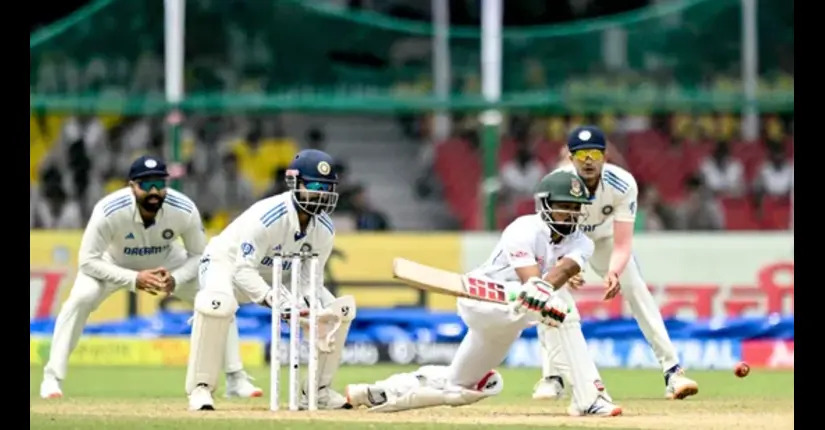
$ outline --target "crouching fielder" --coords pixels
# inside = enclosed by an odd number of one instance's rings
[[[451,364],[447,366],[425,366],[412,373],[398,374],[373,384],[354,384],[347,387],[348,401],[355,407],[363,405],[376,412],[390,412],[442,405],[460,406],[473,403],[499,393],[503,387],[503,380],[500,374],[492,369],[503,362],[512,344],[530,324],[537,322],[557,331],[563,347],[562,352],[570,365],[564,370],[572,385],[572,401],[567,413],[572,415],[613,416],[621,414],[621,408],[615,405],[604,390],[598,370],[589,355],[574,302],[566,290],[559,289],[585,265],[593,250],[593,242],[575,229],[582,220],[582,204],[588,204],[588,195],[583,183],[576,175],[568,172],[556,172],[545,176],[538,186],[535,196],[537,214],[519,217],[505,229],[490,258],[479,268],[469,273],[470,277],[483,282],[503,285],[508,296],[509,305],[463,299],[458,299],[458,313],[469,328]]]
[[[63,394],[59,383],[67,376],[69,356],[77,344],[89,315],[110,295],[121,289],[140,290],[155,294],[159,292],[170,293],[192,304],[196,289],[197,265],[205,246],[206,240],[197,206],[183,194],[166,188],[167,173],[164,161],[150,157],[140,157],[132,165],[129,172],[130,186],[107,195],[96,204],[81,240],[78,271],[73,287],[56,320],[49,360],[45,368],[40,393],[42,398],[60,398]],[[225,358],[227,381],[226,396],[253,397],[262,395],[262,390],[252,384],[243,369],[240,354],[237,327],[234,323],[227,327],[222,349],[214,352]],[[178,238],[183,238],[183,246],[177,242]]]
[[[637,201],[637,184],[631,173],[617,166],[604,162],[607,141],[603,132],[596,126],[583,126],[572,131],[567,144],[570,154],[570,165],[558,169],[576,174],[584,181],[592,198],[592,204],[586,208],[586,222],[580,228],[594,243],[594,251],[590,264],[596,274],[604,277],[606,290],[605,300],[613,299],[619,292],[628,304],[644,336],[650,345],[663,370],[665,387],[665,397],[669,399],[682,399],[698,393],[698,384],[687,376],[680,365],[676,350],[669,336],[660,311],[643,278],[636,259],[632,257],[632,240]],[[551,399],[561,397],[564,389],[559,367],[566,367],[562,356],[555,351],[558,347],[553,334],[539,328],[543,356],[542,377],[535,387],[533,397],[537,399]]]
[[[271,308],[276,301],[287,300],[283,281],[288,281],[292,271],[290,258],[283,258],[281,285],[270,285],[273,261],[277,252],[285,256],[301,252],[318,253],[316,280],[322,280],[326,263],[331,253],[334,236],[333,224],[328,215],[336,207],[338,196],[335,190],[338,181],[331,157],[322,151],[306,150],[299,152],[286,171],[286,180],[289,191],[258,201],[239,216],[207,245],[199,270],[200,290],[195,300],[195,315],[191,338],[189,362],[185,387],[191,410],[214,410],[212,394],[216,386],[222,355],[217,352],[223,350],[227,330],[240,303],[257,303]],[[318,408],[331,409],[346,407],[346,399],[329,388],[338,368],[350,325],[355,316],[355,303],[350,295],[337,299],[323,286],[318,292],[319,308],[319,323]],[[303,302],[307,301],[310,264],[302,264],[299,280]],[[307,381],[304,380],[299,405],[303,410],[307,405]]]

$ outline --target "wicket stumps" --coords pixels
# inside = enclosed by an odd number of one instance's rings
[[[288,255],[291,263],[289,298],[284,304],[289,307],[289,379],[288,383],[289,393],[289,410],[295,411],[299,409],[300,371],[300,342],[299,307],[302,296],[300,286],[302,265],[308,260],[309,266],[307,299],[309,328],[307,336],[308,349],[307,382],[308,410],[312,411],[317,410],[318,382],[317,316],[318,308],[318,253],[301,252]],[[277,252],[273,258],[272,287],[278,290],[273,304],[271,320],[270,365],[270,411],[279,411],[280,370],[281,316],[285,309],[281,309],[280,290],[282,276],[284,255]]]

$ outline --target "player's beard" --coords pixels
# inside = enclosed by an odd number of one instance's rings
[[[575,231],[576,225],[570,224],[563,224],[553,223],[552,225],[553,229],[557,231],[560,234],[564,236],[568,236],[569,235]]]
[[[154,213],[158,212],[164,202],[164,198],[162,196],[153,194],[154,195],[149,195],[143,198],[139,203],[142,208],[150,213]]]

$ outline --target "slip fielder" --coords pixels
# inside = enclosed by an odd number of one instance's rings
[[[195,204],[184,194],[166,187],[168,175],[164,161],[144,155],[133,162],[129,174],[129,186],[103,197],[96,205],[82,237],[79,254],[79,269],[68,299],[63,305],[57,318],[49,356],[40,390],[41,398],[60,398],[63,394],[59,383],[66,378],[69,356],[77,345],[89,315],[111,294],[121,289],[140,290],[155,295],[160,292],[170,294],[192,303],[197,288],[195,281],[198,262],[206,242],[199,212]],[[241,361],[237,326],[232,322],[226,333],[225,347],[218,353],[225,357],[227,381],[226,396],[255,397],[262,395],[262,390],[251,383]],[[176,241],[182,237],[183,245]]]

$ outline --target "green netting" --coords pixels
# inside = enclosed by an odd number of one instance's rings
[[[341,110],[423,110],[441,107],[468,109],[484,107],[480,94],[480,34],[477,28],[452,28],[449,40],[452,94],[446,103],[432,96],[431,25],[334,7],[319,1],[279,0],[189,0],[186,4],[185,64],[186,108],[204,110],[304,109]],[[740,109],[744,103],[741,91],[741,0],[678,0],[648,8],[606,18],[553,26],[507,29],[503,36],[503,85],[502,106],[580,111],[642,109]],[[61,23],[34,34],[31,39],[31,101],[33,108],[81,108],[143,112],[163,109],[163,1],[101,0]],[[793,107],[793,2],[786,0],[759,0],[760,108],[785,111]]]

